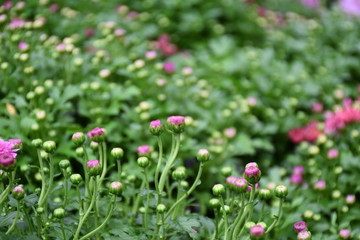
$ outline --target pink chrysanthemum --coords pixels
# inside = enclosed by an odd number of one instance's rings
[[[6,167],[13,164],[17,155],[16,152],[20,149],[14,149],[15,144],[4,140],[0,139],[0,165]]]

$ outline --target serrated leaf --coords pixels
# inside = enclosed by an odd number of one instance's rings
[[[8,226],[11,225],[13,220],[14,220],[16,213],[16,211],[8,213],[6,216],[0,216],[0,227]]]
[[[182,216],[177,219],[177,222],[183,230],[187,232],[192,239],[196,239],[198,236],[198,232],[193,229],[196,228],[200,227],[200,223],[196,220],[192,218]]]

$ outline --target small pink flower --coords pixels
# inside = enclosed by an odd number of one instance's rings
[[[14,149],[15,145],[16,144],[0,139],[0,165],[4,166],[2,167],[7,167],[14,164],[15,163],[15,159],[17,155],[16,152],[20,149]]]
[[[126,31],[123,29],[117,29],[114,31],[114,35],[118,37],[121,37],[125,35]]]
[[[301,3],[306,7],[312,9],[317,8],[321,5],[320,4],[319,0],[301,0]]]
[[[293,229],[297,232],[299,232],[307,229],[307,224],[303,221],[298,221],[300,222],[296,222],[293,227],[295,228]]]
[[[321,180],[317,182],[316,182],[314,186],[314,189],[321,191],[326,189],[326,184],[325,180]]]
[[[156,51],[147,51],[145,54],[146,59],[151,60],[155,59],[157,56],[157,55]]]
[[[340,9],[341,7],[342,11],[349,15],[360,16],[360,1],[358,0],[340,0],[339,5],[340,3]]]
[[[265,230],[263,226],[261,225],[255,225],[251,227],[249,231],[251,237],[255,237],[258,238],[265,235]]]
[[[254,97],[248,97],[247,100],[248,105],[252,107],[257,105],[257,99]]]
[[[247,189],[248,185],[247,181],[245,181],[247,180],[241,177],[238,177],[234,183],[234,184],[236,188]]]
[[[99,160],[91,160],[86,163],[88,168],[93,168],[99,166],[100,164]]]
[[[330,159],[334,159],[338,157],[339,153],[340,152],[336,149],[332,149],[334,148],[330,149],[329,149],[327,153],[327,157]]]
[[[87,28],[85,31],[85,35],[87,38],[91,38],[95,33],[95,30],[92,28]]]
[[[19,19],[20,18],[15,18],[9,23],[8,27],[13,30],[14,29],[22,28],[25,24],[26,23],[25,20]]]
[[[238,178],[234,176],[230,176],[226,178],[226,183],[230,185],[234,186],[237,179]]]
[[[161,120],[154,120],[150,122],[150,127],[155,128],[161,127],[162,125]]]
[[[111,187],[115,189],[118,189],[122,187],[122,183],[118,182],[119,181],[115,181],[111,183]]]
[[[19,43],[18,46],[19,50],[22,51],[27,51],[29,48],[29,44],[23,41]]]
[[[16,193],[20,193],[24,191],[23,187],[20,185],[15,187],[14,187],[12,191]]]
[[[294,167],[293,170],[293,174],[298,174],[302,175],[304,171],[304,167],[300,165],[298,165]]]
[[[351,234],[350,230],[346,229],[342,229],[339,231],[339,235],[341,239],[349,239]]]
[[[104,128],[101,128],[97,127],[87,133],[87,136],[91,142],[92,141],[98,142],[104,140],[105,136],[106,133]]]
[[[190,67],[184,67],[182,70],[183,75],[188,76],[192,74],[193,73],[193,69]]]
[[[163,65],[163,71],[166,73],[171,74],[175,72],[175,64],[172,62],[165,62]]]
[[[224,134],[227,138],[231,138],[230,139],[235,137],[236,135],[236,129],[234,128],[227,128],[224,130]]]
[[[64,43],[61,43],[56,46],[56,50],[59,52],[63,52],[66,51],[66,47]]]
[[[169,122],[167,123],[177,126],[184,124],[185,118],[186,117],[180,116],[170,116],[172,117],[168,117],[167,121]]]
[[[143,146],[139,146],[137,149],[138,154],[141,156],[142,156],[146,155],[150,153],[150,146],[148,145],[141,145]]]
[[[290,178],[290,181],[292,184],[299,185],[302,183],[303,179],[302,175],[300,174],[292,174]]]
[[[54,3],[55,4],[51,4],[49,8],[50,12],[54,13],[58,11],[59,9],[59,5]]]
[[[12,6],[12,2],[10,1],[5,1],[3,4],[4,9],[10,9]]]
[[[347,195],[346,198],[346,203],[350,205],[355,203],[356,199],[355,195],[353,194],[349,195]]]
[[[323,111],[323,104],[319,102],[314,102],[316,103],[313,103],[312,107],[312,111],[316,113],[319,113]]]

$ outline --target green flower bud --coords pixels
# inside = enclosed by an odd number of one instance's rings
[[[144,214],[146,210],[145,207],[140,207],[139,210],[140,213],[143,214]]]
[[[70,165],[70,161],[66,159],[63,160],[62,159],[59,163],[59,167],[62,169],[65,169],[69,167]]]
[[[189,187],[189,183],[186,181],[184,180],[180,182],[180,186],[185,189],[187,189]]]
[[[276,197],[281,198],[285,198],[288,194],[288,189],[287,187],[283,185],[280,185],[275,188],[275,193]]]
[[[221,173],[224,177],[228,177],[231,176],[232,172],[232,168],[230,167],[224,167],[221,169]]]
[[[267,224],[264,222],[260,222],[256,224],[259,225],[261,225],[265,230],[267,228]]]
[[[91,160],[86,163],[87,167],[87,169],[89,173],[90,176],[96,176],[100,174],[102,170],[102,166],[101,166],[99,161],[97,160]]]
[[[39,206],[36,210],[37,214],[41,214],[44,213],[44,208],[40,207]]]
[[[40,155],[41,159],[45,160],[48,159],[49,155],[48,153],[42,150],[40,150]]]
[[[146,157],[139,157],[137,160],[138,165],[143,168],[147,168],[145,167],[149,166],[150,162],[148,158]]]
[[[206,149],[200,149],[197,154],[197,160],[200,162],[204,163],[208,161],[210,157],[210,154],[208,150]]]
[[[70,177],[70,179],[71,183],[75,185],[79,185],[83,180],[81,175],[79,174],[72,174]]]
[[[119,196],[121,193],[123,188],[123,184],[117,181],[115,181],[111,183],[109,188],[109,192],[115,195]]]
[[[165,205],[163,204],[159,204],[158,206],[157,204],[156,211],[159,213],[164,213],[166,210],[167,209]]]
[[[221,184],[217,184],[213,186],[212,190],[214,195],[216,196],[220,196],[224,194],[225,192],[225,187]]]
[[[131,182],[135,182],[136,180],[136,176],[132,174],[128,176],[127,177],[127,181]]]
[[[254,222],[250,221],[248,222],[246,222],[245,225],[245,229],[248,230],[252,227],[256,225]]]
[[[172,172],[172,178],[177,181],[184,180],[186,177],[186,171],[185,167],[181,166],[177,168],[176,169],[176,170]]]
[[[224,205],[224,209],[223,207],[220,208],[221,212],[222,212],[226,211],[224,212],[228,214],[229,212],[230,214],[230,207],[228,205]]]
[[[93,150],[97,150],[99,146],[98,142],[92,141],[90,143],[90,148]]]
[[[216,208],[220,208],[221,204],[220,205],[220,200],[216,198],[213,198],[209,200],[209,205],[210,207],[215,209]]]
[[[85,153],[83,148],[81,147],[77,147],[79,148],[76,148],[75,152],[78,157],[83,157]]]
[[[56,148],[56,143],[53,141],[47,141],[43,143],[43,149],[48,153],[54,153],[54,152]]]
[[[114,159],[119,160],[123,157],[124,153],[124,152],[122,148],[113,148],[111,151],[111,155]]]
[[[42,144],[42,140],[40,139],[36,139],[32,140],[32,145],[37,148],[41,148]]]
[[[62,208],[58,208],[56,209],[55,209],[53,213],[54,217],[60,219],[64,217],[65,215],[65,210]]]
[[[271,197],[271,193],[269,189],[261,189],[259,192],[259,196],[261,200],[269,200]]]

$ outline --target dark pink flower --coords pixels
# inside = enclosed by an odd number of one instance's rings
[[[313,103],[312,107],[312,111],[318,113],[323,111],[323,104],[319,102],[314,102],[316,103]]]
[[[303,176],[300,174],[292,174],[290,178],[290,181],[292,184],[299,185],[301,184],[303,180]]]
[[[296,222],[293,227],[295,228],[293,229],[297,232],[299,232],[307,229],[307,224],[303,221],[298,221],[300,222]]]
[[[172,62],[165,62],[163,65],[163,71],[166,73],[171,74],[175,72],[175,64]]]
[[[141,145],[143,146],[139,146],[137,149],[138,154],[141,156],[142,156],[146,155],[150,153],[150,146],[148,145]]]
[[[14,149],[15,145],[16,144],[0,139],[0,165],[4,167],[7,167],[14,164],[15,163],[15,159],[17,155],[16,152],[20,149]]]

